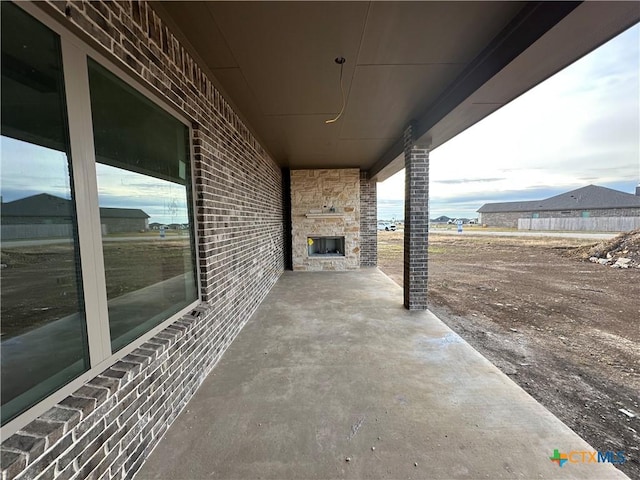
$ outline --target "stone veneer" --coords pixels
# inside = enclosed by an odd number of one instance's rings
[[[292,235],[293,269],[298,271],[343,270],[359,269],[360,262],[360,169],[317,169],[315,170],[291,170]],[[309,257],[307,239],[315,236],[345,236],[345,257]],[[320,210],[328,214],[331,207],[335,208],[337,216],[324,218],[310,218],[306,216],[314,210]]]
[[[132,477],[283,272],[283,224],[281,171],[193,59],[147,2],[132,1],[40,2],[41,10],[68,28],[192,121],[193,131],[196,217],[202,302],[189,314],[177,320],[123,358],[116,357],[113,363],[68,397],[8,437],[3,434],[1,452],[2,480],[53,479],[128,479]]]

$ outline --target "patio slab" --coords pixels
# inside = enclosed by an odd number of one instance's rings
[[[349,272],[285,273],[139,471],[135,479],[265,478],[270,479],[379,478],[397,479],[422,478],[517,478],[620,479],[628,477],[608,463],[567,463],[562,467],[548,459],[556,449],[563,453],[595,450],[496,368],[430,312],[409,312],[402,307],[402,289],[376,268]]]

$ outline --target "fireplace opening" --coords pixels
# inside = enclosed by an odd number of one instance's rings
[[[308,245],[308,255],[311,257],[328,257],[345,256],[345,237],[308,237],[307,243]]]

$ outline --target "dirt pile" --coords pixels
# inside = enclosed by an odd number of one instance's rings
[[[629,232],[622,233],[610,240],[604,241],[592,246],[586,246],[575,249],[568,254],[579,259],[596,263],[615,268],[640,268],[640,228]]]

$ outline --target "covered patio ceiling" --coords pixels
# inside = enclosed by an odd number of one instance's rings
[[[381,181],[403,168],[403,130],[413,120],[420,142],[435,148],[640,20],[640,4],[633,2],[500,2],[154,2],[154,8],[175,30],[205,70],[209,73],[277,162],[292,169],[358,167]],[[346,100],[344,114],[336,123],[325,124],[341,110],[340,67],[333,59],[344,56],[343,84]]]

